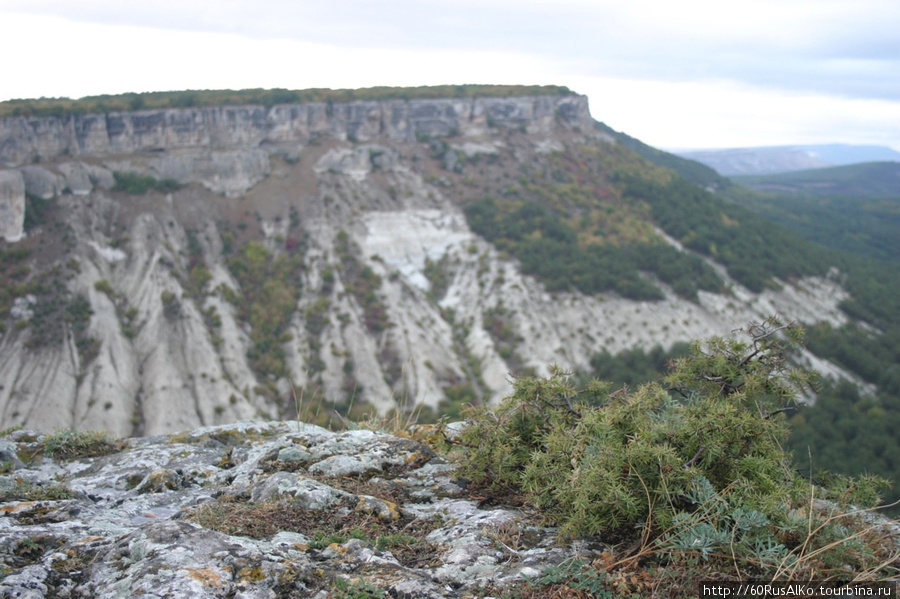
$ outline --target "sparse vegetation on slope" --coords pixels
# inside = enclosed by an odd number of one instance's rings
[[[158,179],[154,177],[130,172],[114,172],[113,175],[115,182],[114,190],[134,195],[141,195],[153,190],[163,193],[168,193],[179,190],[183,185],[172,179]]]
[[[275,382],[289,376],[289,370],[285,361],[284,344],[291,340],[288,326],[296,309],[302,284],[300,275],[303,267],[303,248],[300,244],[291,252],[284,251],[276,254],[259,242],[251,241],[242,246],[227,262],[232,274],[241,286],[237,293],[226,292],[226,296],[237,308],[242,320],[250,325],[252,345],[247,355],[251,367],[258,373],[262,386],[258,389],[271,399],[279,398]]]
[[[387,310],[379,295],[382,279],[371,267],[361,262],[357,257],[359,250],[353,246],[348,234],[343,230],[338,233],[335,242],[335,247],[342,270],[341,274],[345,287],[353,296],[363,311],[366,328],[371,332],[377,334],[382,332],[390,326]]]
[[[824,275],[832,264],[829,256],[816,247],[793,235],[782,227],[765,219],[742,207],[724,202],[712,194],[678,177],[664,183],[630,173],[618,175],[617,179],[623,184],[625,196],[635,201],[644,201],[650,206],[650,218],[687,248],[713,259],[727,268],[729,275],[752,291],[759,292],[773,284],[772,277],[788,280],[803,276]]]
[[[554,154],[539,168],[527,169],[516,185],[508,187],[501,197],[487,197],[467,205],[465,211],[470,227],[495,245],[518,259],[524,272],[538,276],[551,291],[576,290],[589,294],[612,291],[630,299],[655,300],[664,297],[658,287],[640,273],[648,272],[670,285],[677,294],[695,300],[698,290],[722,291],[722,283],[712,269],[696,256],[679,251],[660,237],[647,220],[644,207],[628,201],[611,181],[612,172],[651,168],[629,153],[612,148],[585,147],[575,151]],[[642,175],[668,178],[669,174],[661,171]]]
[[[88,334],[88,325],[93,312],[87,299],[83,295],[70,293],[66,282],[75,275],[78,269],[77,261],[69,260],[65,265],[59,264],[43,270],[36,269],[32,250],[21,247],[0,248],[0,335],[12,329],[28,330],[27,347],[37,350],[52,347],[58,347],[66,341],[68,334],[72,336],[81,361],[81,369],[95,357],[99,348],[99,342]],[[18,310],[14,309],[17,302]]]

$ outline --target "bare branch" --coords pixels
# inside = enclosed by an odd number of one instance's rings
[[[699,461],[706,449],[706,445],[701,445],[701,446],[693,457],[687,462],[681,467],[687,469],[695,465]]]
[[[774,411],[766,414],[763,419],[768,419],[780,413],[785,412],[794,411],[798,408],[795,406],[788,406]]]

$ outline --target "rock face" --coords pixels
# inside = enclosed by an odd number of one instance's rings
[[[723,274],[728,294],[701,293],[694,302],[661,285],[665,300],[639,303],[610,294],[550,293],[513,260],[470,231],[461,206],[487,194],[513,194],[529,168],[544,167],[556,154],[587,149],[601,156],[619,152],[609,137],[595,128],[583,96],[366,102],[259,107],[221,107],[46,118],[0,118],[0,233],[22,252],[9,254],[0,273],[9,292],[0,296],[0,428],[16,425],[47,431],[63,428],[108,430],[119,436],[157,434],[243,420],[288,417],[308,402],[325,400],[325,411],[368,405],[381,414],[418,405],[439,411],[449,398],[465,392],[490,401],[509,390],[509,372],[527,369],[544,374],[551,363],[587,371],[593,352],[660,346],[721,334],[774,313],[806,323],[846,321],[838,305],[848,296],[835,277],[782,282],[779,288],[752,293]],[[23,218],[26,193],[47,206],[23,239]],[[838,372],[825,361],[815,361],[816,369]]]
[[[550,133],[559,121],[572,126],[588,126],[590,122],[586,99],[579,96],[562,97],[492,98],[366,102],[338,104],[315,103],[267,108],[256,106],[194,108],[37,118],[13,117],[0,119],[0,161],[11,166],[66,156],[98,156],[166,151],[192,148],[227,149],[278,144],[306,144],[319,137],[368,141],[378,138],[409,142],[425,137],[455,135],[480,135],[492,126],[523,126],[535,133]]]
[[[366,141],[382,138],[402,142],[451,135],[479,136],[492,127],[513,126],[548,135],[560,122],[570,127],[589,126],[591,122],[585,97],[494,98],[365,102],[339,104],[313,103],[301,105],[214,107],[99,114],[80,114],[61,117],[0,117],[0,164],[21,169],[6,173],[0,170],[0,237],[15,242],[23,236],[24,198],[18,178],[25,177],[28,193],[47,199],[66,189],[77,195],[89,194],[95,181],[100,180],[108,190],[112,185],[111,173],[106,169],[94,169],[79,162],[65,162],[66,157],[110,158],[113,170],[147,173],[185,183],[200,183],[214,192],[232,196],[245,192],[269,174],[269,151],[280,146],[295,148],[325,137],[343,140]],[[61,161],[57,175],[41,167],[21,166],[39,161]],[[125,160],[114,160],[123,155],[139,155]]]
[[[18,241],[22,237],[23,233],[25,210],[25,180],[21,172],[15,171],[0,171],[0,237],[10,242]]]
[[[363,429],[336,434],[310,424],[283,423],[239,423],[161,437],[130,439],[115,453],[94,458],[52,459],[40,453],[49,439],[35,432],[18,431],[0,441],[0,451],[18,463],[14,472],[0,477],[0,597],[166,597],[171,598],[238,597],[329,597],[335,588],[379,589],[393,597],[464,597],[489,584],[502,585],[538,575],[542,570],[577,555],[589,559],[597,553],[582,543],[560,544],[552,529],[538,527],[522,513],[510,509],[479,507],[454,474],[454,469],[424,444]]]

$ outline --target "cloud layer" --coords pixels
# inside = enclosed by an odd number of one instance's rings
[[[0,13],[9,34],[0,39],[0,51],[24,57],[14,66],[13,77],[0,82],[0,99],[41,95],[80,95],[166,89],[232,87],[351,87],[453,83],[547,83],[567,85],[590,97],[594,117],[657,145],[688,147],[815,142],[879,143],[900,149],[900,17],[900,4],[894,0],[686,0],[676,3],[659,0],[517,0],[390,0],[295,1],[287,0],[158,0],[153,3],[127,3],[116,0],[3,0]]]

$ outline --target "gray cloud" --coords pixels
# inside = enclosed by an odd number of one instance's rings
[[[134,4],[117,0],[3,0],[3,10],[64,17],[71,20],[112,25],[127,25],[193,32],[229,33],[256,39],[289,39],[360,49],[375,48],[422,52],[435,51],[488,50],[530,55],[560,65],[561,81],[565,75],[670,81],[728,81],[795,94],[823,94],[847,98],[898,101],[900,95],[900,2],[893,0],[684,0],[678,3],[653,0],[558,0],[554,2],[535,0],[382,0],[159,0]]]
[[[345,46],[426,50],[469,49],[534,53],[590,65],[595,76],[635,76],[665,79],[687,77],[733,79],[751,84],[859,97],[897,99],[900,92],[900,3],[893,0],[856,0],[852,2],[785,0],[778,4],[728,2],[710,3],[679,3],[684,10],[675,12],[668,3],[594,1],[570,2],[449,1],[395,0],[292,1],[284,0],[157,0],[152,3],[127,3],[120,0],[6,0],[7,9],[60,16],[81,21],[193,31],[223,32],[263,39],[283,38]],[[872,63],[854,71],[853,63],[862,60]]]

